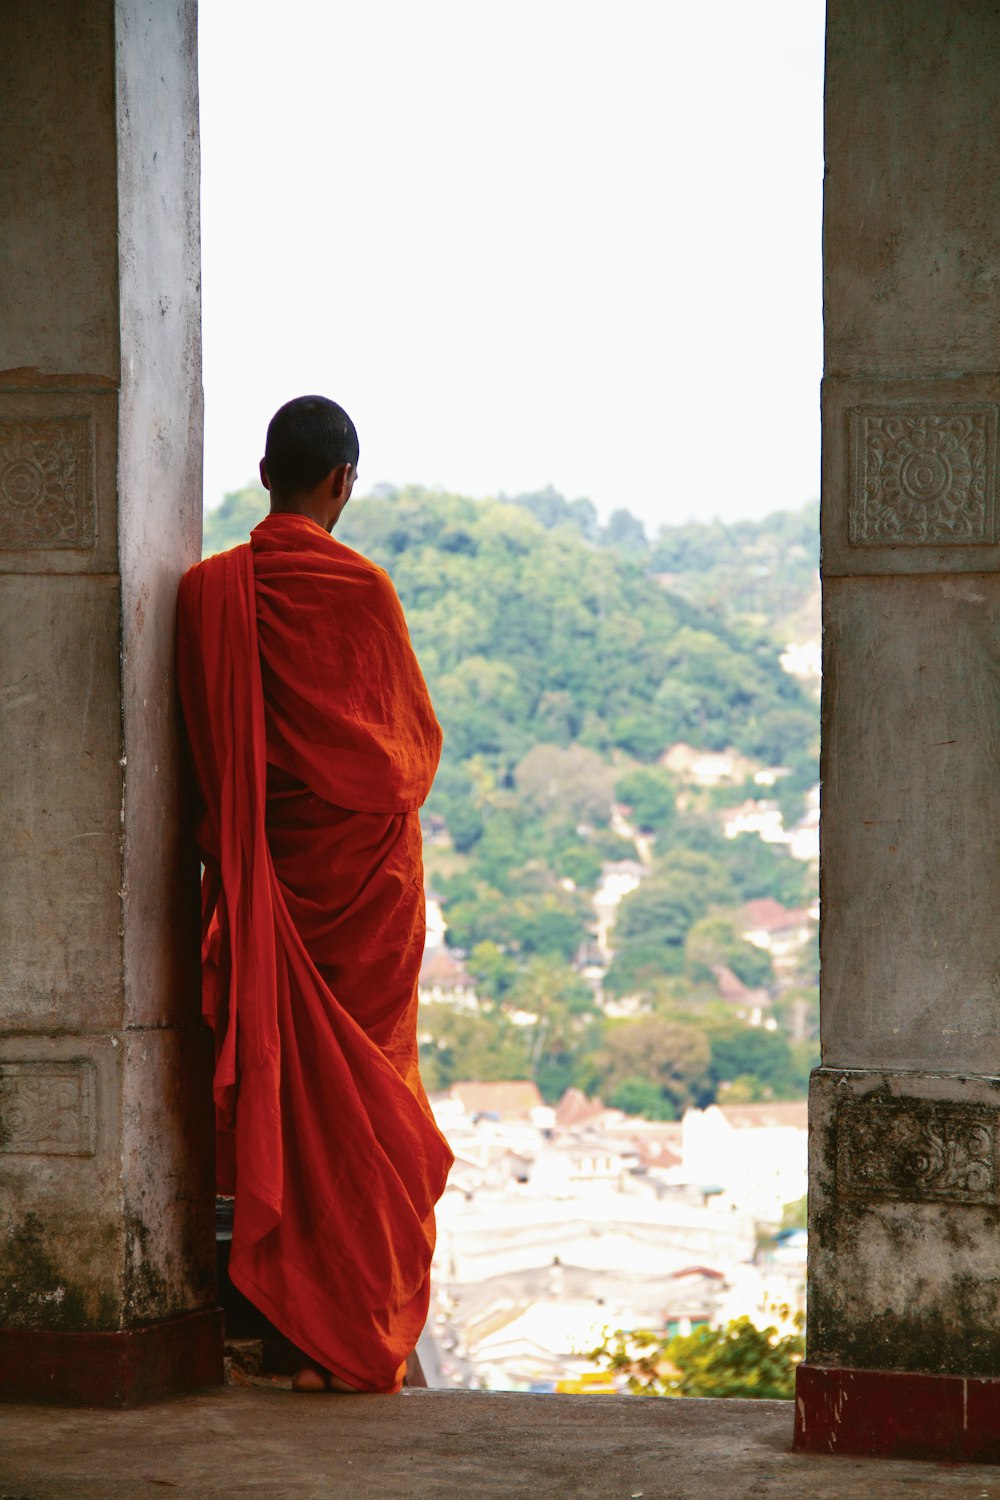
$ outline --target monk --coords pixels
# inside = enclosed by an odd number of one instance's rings
[[[244,544],[192,567],[181,582],[178,607],[178,670],[181,701],[203,806],[196,834],[203,862],[203,1010],[214,1033],[218,1192],[235,1196],[230,1279],[303,1352],[295,1389],[395,1392],[427,1315],[435,1213],[452,1158],[429,1109],[417,1065],[416,988],[425,934],[419,815],[439,760],[441,735],[389,576],[330,534],[350,498],[357,472],[358,440],[351,418],[333,401],[309,395],[283,405],[270,422],[260,472],[271,510]]]

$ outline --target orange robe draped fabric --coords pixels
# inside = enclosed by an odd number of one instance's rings
[[[230,1275],[236,1285],[304,1352],[353,1387],[394,1392],[426,1318],[436,1204],[453,1158],[431,1115],[417,1070],[416,989],[425,931],[419,808],[429,791],[442,739],[393,586],[384,572],[301,515],[270,515],[253,531],[250,542],[195,566],[182,580],[178,606],[178,683],[204,809],[197,835],[203,858],[203,1006],[217,1044],[215,1079],[219,1191],[236,1195]]]

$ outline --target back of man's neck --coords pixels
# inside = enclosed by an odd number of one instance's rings
[[[298,515],[310,520],[328,532],[332,532],[334,521],[329,515],[329,507],[310,502],[308,497],[283,504],[276,504],[272,498],[269,514],[274,515]]]

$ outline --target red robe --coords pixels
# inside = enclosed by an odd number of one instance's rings
[[[419,808],[430,789],[442,738],[388,575],[301,515],[271,515],[254,530],[250,542],[195,566],[182,580],[178,605],[178,675],[182,704],[205,810],[197,833],[203,859],[203,1008],[215,1034],[218,1188],[236,1197],[230,1276],[236,1285],[304,1352],[359,1390],[394,1391],[426,1318],[436,1202],[444,1187],[452,1156],[431,1115],[417,1070],[416,987],[425,931]]]

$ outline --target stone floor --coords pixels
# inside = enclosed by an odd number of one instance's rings
[[[168,1493],[189,1497],[268,1497],[272,1500],[520,1500],[777,1500],[897,1500],[960,1496],[968,1500],[1000,1500],[1000,1467],[957,1466],[792,1455],[792,1405],[779,1402],[664,1400],[621,1397],[534,1396],[413,1390],[396,1397],[304,1397],[276,1387],[229,1387],[129,1412],[0,1406],[0,1500],[131,1500]]]

